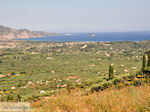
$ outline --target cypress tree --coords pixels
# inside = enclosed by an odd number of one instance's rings
[[[113,72],[114,74],[113,66],[114,65],[110,64],[109,69],[109,80],[113,79]]]
[[[146,65],[146,55],[143,55],[143,59],[142,68],[142,72],[145,71],[147,66]]]
[[[21,102],[21,96],[18,94],[17,96],[18,102]]]
[[[150,52],[149,50],[148,55],[147,67],[150,67]]]

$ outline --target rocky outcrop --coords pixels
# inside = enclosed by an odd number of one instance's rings
[[[7,39],[5,40],[10,39],[25,38],[31,38],[36,37],[34,38],[43,37],[54,35],[56,35],[56,33],[50,33],[42,31],[32,31],[25,29],[19,29],[19,30],[7,27],[0,25],[0,39],[5,39],[3,40]]]

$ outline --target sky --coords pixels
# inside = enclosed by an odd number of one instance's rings
[[[111,32],[134,31],[150,31],[150,0],[0,0],[0,25],[8,26],[14,28],[21,29],[19,28],[24,28],[32,30],[38,30],[52,32]]]

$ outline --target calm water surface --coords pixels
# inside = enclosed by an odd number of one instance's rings
[[[66,35],[57,36],[53,36],[38,38],[21,39],[18,40],[38,41],[135,41],[150,40],[150,32],[121,32],[119,33],[93,33],[91,34],[96,34],[96,36],[92,36],[87,34],[82,33],[82,34]]]

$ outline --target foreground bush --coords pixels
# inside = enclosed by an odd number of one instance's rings
[[[132,86],[117,90],[109,89],[108,89],[104,91],[94,93],[90,95],[84,96],[82,96],[80,91],[74,91],[69,94],[64,92],[61,94],[54,96],[42,98],[41,100],[32,103],[32,108],[33,106],[32,112],[39,112],[37,111],[44,112],[149,112],[150,110],[150,87],[148,86],[141,86],[137,87]]]

